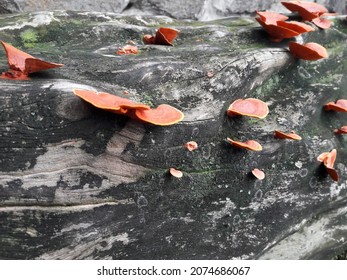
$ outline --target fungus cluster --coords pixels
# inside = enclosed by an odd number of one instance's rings
[[[268,11],[264,12],[257,12],[258,17],[256,19],[269,35],[270,40],[274,42],[281,42],[283,39],[295,37],[301,34],[314,31],[314,28],[302,22],[294,21],[287,21],[288,17],[284,15]],[[331,24],[329,20],[323,17],[330,15],[325,7],[317,3],[301,1],[290,1],[286,2],[281,2],[286,8],[293,12],[297,12],[301,16],[304,21],[311,21],[317,26],[324,29],[329,28]],[[294,42],[289,42],[289,51],[296,59],[312,60],[316,60],[329,57],[325,48],[317,43],[311,42],[305,44],[301,44]]]
[[[303,33],[315,31],[312,27],[304,23],[299,22],[295,21],[291,21],[287,22],[288,17],[283,15],[268,11],[266,12],[258,12],[257,10],[257,15],[260,16],[255,18],[258,22],[264,29],[269,35],[270,40],[274,42],[279,42],[287,38],[291,38],[299,35]]]
[[[327,16],[335,14],[329,14],[327,9],[323,6],[317,3],[305,1],[290,1],[286,2],[281,2],[287,9],[293,12],[297,12],[301,17],[302,19],[306,21],[310,21],[320,28],[325,29],[329,28],[331,24],[331,22],[327,19],[323,17]]]
[[[134,102],[128,99],[119,97],[105,92],[97,92],[89,90],[79,89],[73,89],[74,94],[78,96],[89,103],[98,108],[103,109],[116,114],[120,114],[128,116],[131,118],[147,123],[160,126],[166,126],[175,124],[179,122],[184,118],[184,114],[179,110],[169,105],[165,104],[161,104],[156,108],[152,109],[147,105],[140,103]]]
[[[9,69],[7,72],[3,72],[0,77],[4,79],[21,80],[29,80],[29,74],[40,71],[48,69],[55,68],[63,66],[63,64],[59,64],[50,62],[47,62],[32,56],[2,41],[0,41],[5,50],[9,67]]]

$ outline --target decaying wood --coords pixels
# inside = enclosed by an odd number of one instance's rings
[[[335,45],[329,49],[330,59],[313,63],[295,61],[286,49],[286,43],[272,44],[252,19],[233,18],[199,25],[159,17],[123,17],[110,14],[55,12],[35,15],[45,21],[38,23],[34,14],[2,17],[3,32],[9,42],[50,60],[65,64],[64,68],[34,75],[30,81],[1,80],[0,105],[0,259],[144,259],[307,258],[326,258],[347,247],[342,237],[346,232],[346,221],[340,218],[346,213],[346,161],[345,138],[333,135],[331,128],[343,126],[346,116],[324,112],[321,107],[328,100],[342,98],[344,91],[346,66],[336,64],[346,57],[346,50],[339,51],[337,46],[346,46],[345,27],[337,25],[340,31],[330,29],[325,37],[314,33],[304,40],[313,39],[323,44],[333,39]],[[82,88],[109,92],[154,106],[165,103],[175,106],[185,112],[185,119],[177,125],[165,127],[151,126],[94,108],[73,94],[72,88]],[[268,103],[271,113],[263,120],[226,117],[226,110],[232,101],[245,97],[257,97]],[[141,35],[152,32],[155,28],[168,23],[181,31],[174,47],[141,45]],[[326,177],[315,160],[316,156],[333,147],[338,150],[337,167],[342,179],[336,184]],[[257,139],[263,146],[262,153],[235,150],[224,140],[228,137]],[[117,56],[114,52],[129,39],[139,43],[140,55]],[[304,140],[292,142],[275,140],[272,133],[275,129],[298,132]],[[266,179],[258,181],[248,174],[255,168],[260,168],[266,172]],[[167,174],[170,166],[184,171],[181,180]],[[34,33],[38,41],[30,44],[23,39],[23,31]],[[190,153],[183,145],[192,140],[198,142],[200,148]],[[321,230],[325,237],[302,249],[307,240],[319,235]],[[56,36],[60,31],[66,35],[61,42]],[[7,67],[4,58],[1,70]]]

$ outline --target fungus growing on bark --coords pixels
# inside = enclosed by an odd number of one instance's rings
[[[251,150],[252,151],[261,151],[262,149],[262,147],[257,141],[253,140],[248,140],[244,142],[235,141],[230,138],[227,138],[227,141],[234,146],[238,148]]]
[[[186,143],[185,142],[184,147],[190,151],[196,150],[198,147],[198,146],[197,142],[193,141],[190,141]]]
[[[291,53],[295,58],[307,60],[317,60],[328,57],[328,53],[324,47],[318,44],[313,42],[307,43],[303,45],[300,44],[295,42],[290,42],[289,45],[289,49]]]
[[[322,162],[325,167],[327,172],[334,181],[338,181],[339,180],[339,176],[337,172],[334,168],[334,164],[336,159],[337,153],[336,149],[334,149],[329,152],[325,152],[319,155],[317,158],[318,161]]]
[[[277,24],[278,26],[286,28],[294,31],[300,34],[314,31],[314,28],[304,23],[295,21],[278,21]]]
[[[138,54],[138,48],[137,46],[127,45],[126,46],[118,48],[117,52],[115,52],[119,55],[136,54]]]
[[[335,102],[330,102],[328,103],[324,106],[326,111],[330,111],[343,112],[347,112],[347,100],[345,99],[340,99]]]
[[[105,92],[97,92],[88,90],[80,89],[73,89],[74,94],[78,96],[94,106],[98,108],[103,109],[109,111],[113,113],[126,115],[134,119],[143,121],[144,122],[156,125],[165,126],[174,124],[179,122],[184,118],[184,114],[177,109],[169,105],[165,104],[159,105],[156,109],[152,109],[147,105],[140,103],[135,102],[128,99],[119,97]]]
[[[170,168],[169,171],[169,173],[173,176],[177,178],[182,178],[183,176],[183,172],[174,168]]]
[[[337,134],[347,134],[347,126],[342,126],[341,128],[337,129],[334,130],[334,133]]]
[[[173,46],[172,42],[178,35],[179,31],[175,29],[171,28],[162,27],[157,30],[155,35],[144,35],[143,40],[144,44],[151,44],[164,45],[168,45]]]
[[[261,170],[257,168],[256,168],[251,171],[251,172],[257,179],[262,180],[265,178],[265,173]]]
[[[123,98],[104,92],[97,92],[89,90],[79,89],[73,89],[74,94],[96,107],[102,109],[107,110],[114,113],[121,114],[126,114],[129,109],[150,109],[149,106],[141,103],[137,103],[125,98]]]
[[[160,104],[157,108],[153,109],[141,110],[136,110],[135,112],[135,116],[139,119],[145,122],[152,124],[161,126],[165,126],[175,124],[179,122],[184,118],[184,114],[179,110],[169,105],[165,104]]]
[[[301,140],[302,138],[293,131],[290,132],[292,133],[285,133],[281,131],[277,130],[275,130],[274,135],[275,138],[280,139],[286,139],[297,140]]]
[[[321,28],[325,29],[330,27],[331,23],[328,19],[324,19],[320,18],[323,16],[332,15],[333,14],[329,14],[327,9],[323,6],[317,3],[304,1],[287,1],[289,2],[284,1],[286,2],[281,2],[287,9],[293,12],[297,12],[303,19],[307,21],[311,21],[316,25]]]
[[[231,104],[227,110],[227,115],[231,117],[238,115],[241,116],[247,116],[262,119],[266,117],[268,115],[269,111],[268,107],[266,103],[258,99],[252,98],[248,98],[246,99],[238,99]]]
[[[262,12],[256,11],[257,15],[259,16],[262,21],[269,24],[269,23],[273,23],[275,24],[279,21],[284,21],[288,19],[288,17],[284,15],[274,12],[268,11]]]
[[[29,79],[28,75],[32,73],[37,72],[48,69],[55,68],[63,66],[63,64],[59,64],[45,61],[38,59],[20,50],[2,41],[0,41],[3,46],[5,50],[9,66],[9,71],[2,73],[1,78],[6,79],[23,80],[27,80]]]
[[[255,18],[258,22],[265,30],[269,35],[270,40],[275,42],[279,42],[286,38],[291,38],[299,35],[303,33],[308,32],[315,31],[312,27],[306,24],[295,21],[286,22],[285,20],[289,18],[286,16],[272,12],[256,12],[260,16]]]

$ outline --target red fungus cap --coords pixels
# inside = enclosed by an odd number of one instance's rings
[[[49,62],[44,61],[36,58],[2,41],[0,41],[3,46],[5,50],[10,70],[6,73],[3,73],[2,78],[8,79],[12,79],[27,80],[30,73],[32,73],[48,69],[55,68],[63,66],[63,64],[60,64]]]
[[[156,32],[155,36],[149,35],[144,35],[143,40],[143,41],[145,44],[149,44],[168,45],[173,46],[172,42],[178,35],[179,31],[175,29],[171,28],[161,27]]]
[[[314,28],[307,24],[301,22],[295,21],[279,21],[278,20],[277,25],[294,31],[299,33],[300,34],[314,31]]]
[[[342,126],[341,128],[337,129],[334,130],[334,133],[337,134],[347,134],[347,126]]]
[[[185,143],[184,147],[190,151],[196,150],[198,147],[198,146],[197,142],[193,141],[188,141],[190,142]]]
[[[276,23],[271,22],[271,23],[264,22],[261,18],[255,18],[258,22],[264,29],[269,35],[270,40],[274,42],[279,42],[286,38],[290,38],[300,35],[298,34],[301,34],[294,30],[289,29],[285,27],[280,26]]]
[[[336,149],[334,149],[329,152],[325,152],[319,155],[317,158],[318,161],[323,162],[324,165],[328,168],[333,168],[334,164],[336,159],[337,153]]]
[[[119,55],[136,54],[138,54],[138,48],[137,46],[127,45],[126,46],[119,48],[116,53]]]
[[[338,112],[347,112],[347,100],[345,99],[340,99],[335,102],[330,102],[325,105],[325,110],[330,111],[330,110]]]
[[[258,99],[254,98],[248,98],[246,99],[238,99],[231,104],[227,110],[227,115],[231,117],[235,116],[236,115],[247,116],[261,119],[266,117],[268,115],[269,111],[268,107],[266,103]]]
[[[319,17],[312,19],[312,23],[313,23],[318,27],[322,29],[326,29],[330,28],[331,25],[331,21],[328,19],[320,17]]]
[[[336,149],[334,149],[329,152],[325,152],[321,154],[317,157],[317,160],[323,163],[325,167],[327,172],[334,181],[338,181],[339,180],[339,176],[337,172],[334,168],[334,164],[336,159],[337,153]]]
[[[261,170],[257,168],[256,168],[251,171],[252,173],[257,179],[262,180],[265,178],[265,173]]]
[[[287,1],[289,2],[283,1],[285,2],[281,2],[287,9],[293,12],[298,12],[301,17],[305,20],[310,21],[315,18],[316,18],[325,13],[328,13],[328,10],[323,6],[317,3],[304,1]]]
[[[280,139],[286,139],[297,140],[301,140],[302,138],[293,131],[290,133],[288,133],[288,134],[278,130],[275,130],[275,135],[274,133],[275,138]]]
[[[89,103],[98,108],[104,109],[113,112],[113,113],[124,114],[127,112],[127,109],[136,109],[149,110],[150,108],[149,106],[141,103],[137,103],[125,98],[123,98],[104,92],[97,92],[89,90],[79,89],[73,89],[74,94],[78,96]]]
[[[295,58],[307,60],[316,60],[328,57],[328,53],[324,47],[318,44],[313,42],[307,43],[303,45],[300,44],[295,42],[290,42],[289,45],[289,49],[291,53]]]
[[[170,168],[169,171],[169,173],[173,176],[177,178],[182,178],[183,176],[183,172],[174,168]]]
[[[250,140],[243,142],[235,141],[230,138],[227,138],[227,141],[234,146],[238,148],[246,149],[254,151],[260,151],[262,150],[262,146],[256,141],[254,140]]]
[[[284,15],[274,12],[269,11],[261,12],[257,11],[256,13],[257,13],[262,21],[268,24],[271,23],[275,24],[279,21],[284,21],[288,19],[288,17]]]
[[[165,104],[162,104],[157,107],[158,108],[146,110],[139,109],[135,111],[135,116],[139,119],[145,122],[152,124],[161,126],[165,126],[175,124],[179,122],[184,118],[184,114],[179,110],[169,105]]]

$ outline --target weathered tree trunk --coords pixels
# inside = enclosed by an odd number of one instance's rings
[[[286,49],[288,41],[278,44],[270,43],[265,34],[251,18],[234,18],[204,23],[177,21],[164,17],[129,17],[97,13],[54,12],[5,16],[0,17],[1,39],[38,57],[59,63],[64,63],[66,67],[33,75],[30,81],[0,80],[0,259],[186,259],[329,258],[346,249],[346,183],[346,136],[335,136],[331,130],[346,124],[346,114],[324,112],[323,105],[327,102],[346,97],[346,21],[336,18],[333,29],[309,33],[302,40],[321,43],[329,50],[329,59],[313,62],[295,61]],[[185,119],[179,124],[166,127],[151,126],[94,108],[73,94],[72,88],[83,88],[109,92],[155,106],[166,102],[185,112]],[[231,101],[245,97],[259,98],[269,103],[270,113],[264,120],[227,117],[225,113]],[[181,30],[174,47],[141,45],[141,36],[164,24]],[[336,166],[341,177],[339,183],[333,183],[319,166],[316,156],[335,147],[338,152]],[[227,137],[243,140],[255,139],[263,145],[263,152],[239,151],[225,142]],[[273,138],[273,129],[294,130],[304,138],[300,141],[282,141]],[[139,44],[140,54],[120,56],[115,54],[116,49],[126,44],[129,39]],[[253,168],[262,168],[267,175],[263,181],[256,181],[249,173]],[[191,140],[198,142],[200,148],[189,153],[182,145]],[[167,171],[172,166],[184,172],[182,179],[171,177]],[[1,70],[7,70],[5,54],[1,51]]]

